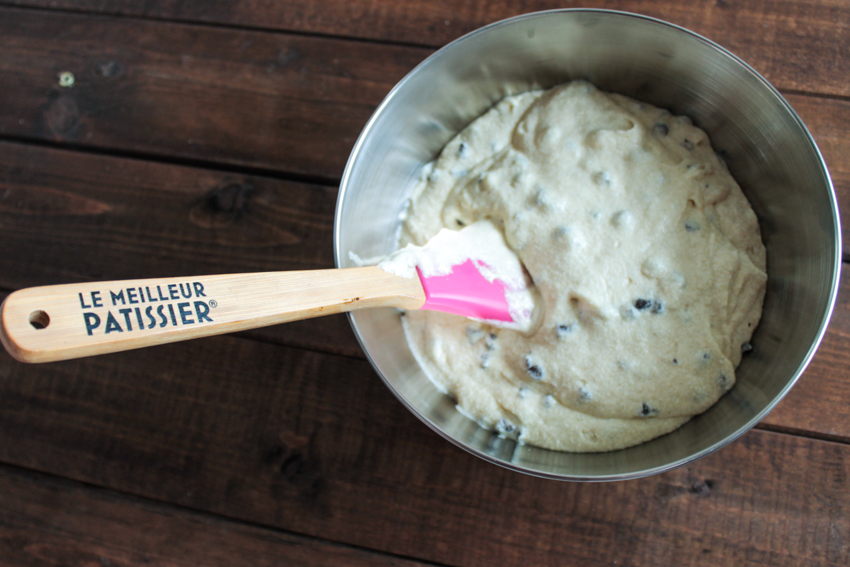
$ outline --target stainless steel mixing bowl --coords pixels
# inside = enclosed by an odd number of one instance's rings
[[[458,131],[504,96],[584,78],[605,91],[618,92],[689,117],[709,134],[714,148],[723,156],[757,213],[767,251],[769,279],[763,318],[751,342],[756,346],[737,369],[738,384],[714,406],[673,433],[632,448],[601,454],[567,454],[523,445],[498,437],[462,415],[449,397],[440,393],[423,373],[406,344],[398,313],[392,310],[361,311],[350,315],[353,328],[370,361],[389,387],[411,411],[441,435],[477,456],[512,469],[545,477],[585,481],[633,478],[669,470],[713,452],[753,427],[784,397],[806,367],[825,332],[837,293],[841,256],[840,224],[835,196],[826,166],[813,139],[793,109],[767,81],[730,52],[683,28],[638,15],[596,10],[564,10],[531,14],[495,23],[467,35],[436,52],[401,81],[379,107],[363,131],[351,155],[342,180],[336,214],[335,251],[338,267],[351,267],[350,250],[363,257],[381,256],[395,250],[401,214],[420,170]]]

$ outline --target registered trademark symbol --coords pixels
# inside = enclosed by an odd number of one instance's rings
[[[217,307],[218,304],[216,300],[210,300],[209,303],[210,307],[214,308]]]

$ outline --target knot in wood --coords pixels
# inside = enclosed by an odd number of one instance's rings
[[[61,139],[69,139],[74,140],[80,138],[83,131],[80,121],[81,113],[78,105],[75,99],[69,95],[57,95],[55,94],[51,96],[49,101],[43,110],[44,122],[47,130],[54,138]]]
[[[233,183],[228,183],[227,185],[213,189],[210,193],[208,200],[210,207],[216,212],[238,213],[245,210],[250,195],[253,191],[253,187],[247,184]]]
[[[715,485],[713,480],[706,479],[706,480],[701,482],[697,482],[693,484],[690,490],[691,492],[700,496],[708,496]]]
[[[298,451],[292,453],[284,460],[279,469],[283,478],[301,492],[308,496],[316,496],[321,489],[323,482],[321,471],[317,464]]]
[[[104,78],[110,78],[118,75],[121,71],[121,66],[115,61],[110,60],[108,61],[99,61],[95,63],[95,70],[98,75]]]

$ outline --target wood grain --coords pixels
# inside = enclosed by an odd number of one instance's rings
[[[0,142],[0,238],[16,245],[0,258],[0,286],[10,289],[63,282],[69,283],[99,280],[306,269],[333,268],[333,217],[337,192],[335,188],[276,180],[266,177],[221,172]]]
[[[110,18],[101,18],[0,8],[0,36],[4,37],[4,56],[0,62],[0,76],[18,88],[0,90],[0,135],[158,157],[251,167],[334,180],[341,176],[347,156],[368,117],[396,82],[432,51],[428,49],[373,45],[338,40]],[[789,94],[789,100],[809,126],[821,147],[841,195],[850,195],[850,166],[843,157],[850,152],[850,143],[844,135],[850,125],[850,101]],[[63,89],[58,83],[59,72],[74,72],[75,86]],[[843,198],[841,211],[848,213],[850,199]]]
[[[755,430],[726,448],[687,467],[643,480],[603,484],[558,483],[507,471],[465,453],[438,437],[397,402],[365,362],[225,337],[158,347],[144,360],[130,353],[35,367],[13,363],[5,354],[0,355],[0,461],[232,518],[427,561],[463,566],[539,564],[840,565],[850,561],[845,543],[850,535],[850,445]]]
[[[92,487],[4,466],[0,469],[0,561],[5,567],[63,566],[72,565],[125,566],[143,564],[170,567],[196,565],[228,567],[241,564],[259,567],[286,565],[302,567],[336,565],[354,567],[376,567],[380,566],[415,567],[421,563],[249,525]]]
[[[361,128],[388,91],[427,54],[429,50],[378,46],[357,42],[162,23],[0,8],[0,35],[5,55],[0,60],[0,78],[15,89],[0,89],[0,135],[23,137],[112,150],[285,171],[315,177],[338,178]],[[73,87],[60,87],[59,74],[70,71],[74,77]]]
[[[283,3],[252,0],[237,2],[201,0],[142,3],[125,0],[5,0],[1,3],[69,9],[192,22],[202,22],[365,38],[374,40],[413,43],[437,47],[479,27],[508,17],[541,10],[568,8],[600,8],[634,12],[662,19],[690,29],[719,43],[751,64],[779,88],[845,96],[850,95],[850,86],[844,78],[850,74],[850,37],[846,24],[850,19],[850,6],[842,0],[817,1],[759,0],[681,2],[673,0],[588,0],[580,3],[551,0],[472,0],[460,3],[449,0],[429,0],[399,4],[394,0],[373,0],[353,2],[346,0],[294,0]]]

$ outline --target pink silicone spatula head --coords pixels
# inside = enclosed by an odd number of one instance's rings
[[[442,230],[422,247],[412,245],[400,250],[377,265],[387,271],[406,277],[419,276],[427,299],[422,309],[440,311],[486,321],[495,325],[527,331],[531,328],[536,301],[526,273],[517,255],[508,247],[500,230],[489,221],[483,220],[472,224],[459,231]]]
[[[471,260],[454,267],[450,274],[427,277],[422,275],[421,270],[417,269],[427,300],[421,309],[441,311],[478,319],[508,322],[514,321],[506,295],[506,285],[499,279],[488,281]]]

